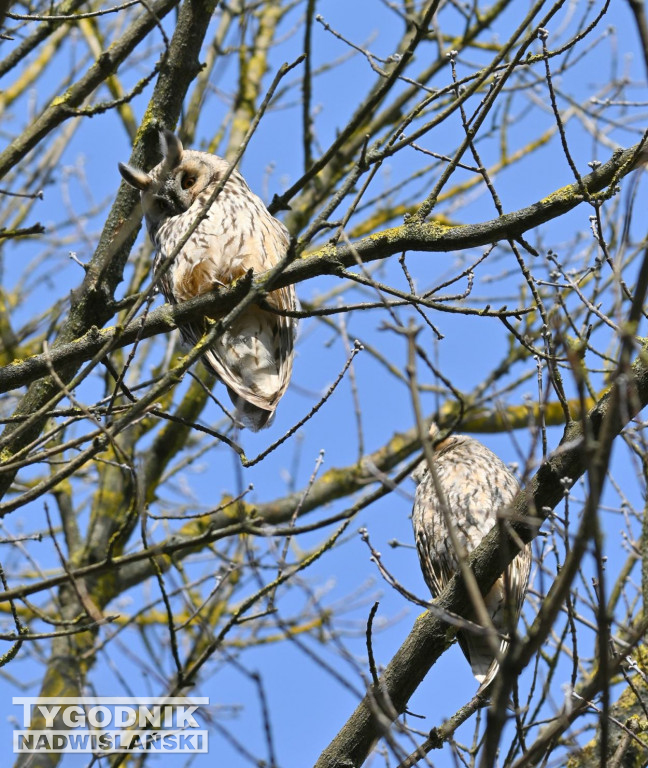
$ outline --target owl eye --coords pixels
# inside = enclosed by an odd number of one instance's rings
[[[181,188],[184,190],[188,190],[194,185],[196,181],[196,177],[190,174],[185,174],[181,180]]]

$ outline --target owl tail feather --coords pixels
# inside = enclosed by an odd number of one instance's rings
[[[232,402],[236,409],[236,417],[245,427],[255,432],[270,425],[274,417],[275,411],[261,408],[245,400],[230,388],[228,388],[228,393]]]
[[[469,662],[474,676],[480,684],[477,694],[481,694],[490,686],[499,670],[499,663],[493,656],[492,646],[485,637],[460,633],[459,639],[462,650]],[[502,639],[500,647],[500,655],[504,654],[510,643]]]

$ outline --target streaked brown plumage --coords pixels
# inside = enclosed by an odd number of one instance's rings
[[[288,250],[289,235],[284,226],[271,215],[261,200],[249,188],[241,175],[233,171],[205,217],[197,226],[161,280],[162,292],[169,303],[182,302],[220,286],[228,285],[251,269],[256,273],[266,271],[281,261]],[[279,401],[288,386],[292,370],[295,322],[291,320],[253,306],[243,311],[212,345],[202,360],[226,386],[242,423],[255,431],[269,424]],[[142,205],[150,237],[156,249],[155,270],[171,254],[194,223],[229,166],[222,158],[208,153],[184,149],[179,139],[168,130],[161,133],[162,161],[148,173],[123,164],[119,165],[121,174],[130,185],[140,190]],[[297,303],[294,288],[290,286],[269,293],[266,300],[269,305],[281,310],[295,310]],[[190,323],[180,328],[184,341],[194,345],[205,330],[203,323]]]
[[[517,480],[499,458],[476,439],[463,435],[452,435],[435,446],[433,467],[460,544],[468,553],[475,549],[495,524],[498,516],[510,504],[518,490]],[[412,519],[418,554],[424,577],[433,597],[437,597],[459,568],[459,562],[450,538],[437,488],[426,463],[422,462],[413,475],[417,483]],[[506,635],[518,620],[529,579],[531,552],[528,545],[512,562],[503,576],[498,579],[484,599],[495,628],[500,635]],[[493,681],[499,666],[488,637],[463,630],[456,636],[482,691]],[[515,607],[513,623],[507,615],[507,604]],[[504,653],[509,644],[507,640],[500,639],[500,654]],[[429,434],[433,439],[438,433],[438,428],[433,424]],[[505,592],[507,583],[511,593],[509,601]]]

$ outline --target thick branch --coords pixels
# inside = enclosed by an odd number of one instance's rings
[[[367,237],[351,245],[327,245],[297,260],[273,281],[273,288],[301,282],[319,275],[334,274],[340,269],[356,266],[358,257],[366,263],[409,250],[427,252],[446,252],[490,244],[503,239],[515,239],[534,227],[561,216],[583,201],[578,184],[574,183],[525,208],[482,223],[450,227],[434,223],[404,224]],[[232,309],[241,298],[241,285],[235,285],[230,288],[206,294],[176,306],[165,306],[150,313],[145,322],[135,320],[124,329],[112,328],[99,331],[95,326],[77,340],[62,344],[50,351],[49,359],[43,354],[30,357],[23,361],[15,361],[0,369],[0,392],[5,392],[32,382],[48,373],[50,363],[56,371],[72,363],[78,365],[93,358],[106,344],[106,350],[134,343],[136,338],[146,338],[171,331],[179,325],[206,316],[216,316]],[[632,162],[637,146],[615,153],[608,162],[583,178],[583,184],[591,195],[601,191],[632,169]],[[265,278],[262,274],[252,282],[252,289],[263,288]]]
[[[387,667],[380,681],[380,693],[392,703],[376,718],[372,709],[379,698],[374,692],[366,696],[316,763],[316,768],[345,768],[362,765],[376,742],[381,737],[385,722],[393,720],[396,713],[403,713],[408,701],[429,670],[452,641],[456,629],[448,625],[431,610],[418,618],[412,630]],[[544,519],[564,496],[563,478],[568,478],[572,484],[584,473],[586,465],[584,429],[596,439],[605,418],[611,434],[618,435],[623,427],[648,401],[648,369],[640,356],[633,364],[629,380],[622,379],[601,399],[582,424],[572,423],[567,426],[560,446],[539,469],[526,487],[515,499],[515,516]],[[499,526],[495,526],[471,556],[469,561],[481,590],[484,595],[518,552],[516,542]],[[462,581],[455,576],[434,604],[455,614],[465,615],[469,608],[470,601]],[[523,542],[530,542],[539,529],[536,524],[513,523],[514,530]],[[614,403],[622,404],[614,412],[610,406]]]

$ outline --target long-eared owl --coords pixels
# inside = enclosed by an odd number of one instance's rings
[[[256,274],[270,269],[285,257],[289,244],[289,235],[284,226],[271,215],[259,197],[251,191],[240,173],[234,170],[204,217],[198,224],[161,279],[162,292],[169,303],[182,302],[221,286],[226,286],[252,269]],[[255,431],[267,425],[288,385],[292,372],[295,320],[254,305],[245,309],[213,343],[203,357],[205,364],[226,385],[241,423]],[[214,154],[184,149],[180,141],[171,131],[161,131],[162,161],[148,173],[120,163],[119,169],[126,182],[139,190],[148,232],[156,250],[154,270],[174,251],[181,239],[194,224],[230,165]],[[271,291],[265,299],[269,307],[280,311],[297,309],[294,287],[290,286]],[[205,326],[200,322],[183,325],[180,329],[184,340],[193,345],[202,336]]]
[[[412,475],[417,484],[412,520],[418,554],[424,578],[433,596],[437,597],[460,567],[459,562],[446,521],[450,520],[460,546],[467,554],[475,549],[497,521],[499,515],[505,514],[518,490],[517,480],[500,459],[482,443],[467,435],[453,435],[435,445],[433,456],[434,477],[424,461]],[[499,636],[499,656],[505,652],[509,644],[505,637],[517,623],[526,592],[530,572],[531,552],[528,544],[514,559],[484,598],[486,609]],[[469,663],[482,691],[492,682],[499,668],[499,663],[488,637],[465,629],[457,633],[458,642]],[[433,423],[429,435],[433,440],[440,430]]]

